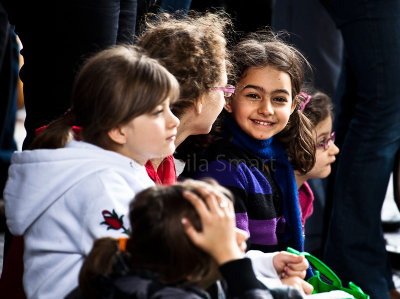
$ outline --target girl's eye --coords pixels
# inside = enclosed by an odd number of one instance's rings
[[[287,102],[287,99],[283,97],[278,97],[274,98],[275,103],[276,102],[283,103]]]
[[[319,147],[324,147],[325,145],[326,140],[324,138],[322,141],[318,142],[316,146]]]
[[[153,111],[153,115],[161,115],[159,114],[163,113],[164,109],[162,108],[160,109],[159,109],[154,112]]]
[[[245,96],[253,100],[260,99],[260,96],[258,94],[252,93],[250,93]]]

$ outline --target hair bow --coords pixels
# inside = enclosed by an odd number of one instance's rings
[[[308,94],[304,92],[300,92],[299,95],[304,98],[305,98],[305,101],[300,103],[300,110],[303,112],[305,108],[305,106],[309,103],[311,99],[311,95],[308,95]]]

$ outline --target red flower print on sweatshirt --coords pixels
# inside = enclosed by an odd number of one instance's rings
[[[114,229],[114,230],[118,230],[122,229],[124,234],[130,235],[130,231],[124,227],[123,223],[123,219],[124,215],[118,216],[118,215],[113,208],[112,212],[111,212],[107,210],[103,210],[102,213],[104,219],[105,220],[99,224],[101,224],[108,225],[107,230]]]

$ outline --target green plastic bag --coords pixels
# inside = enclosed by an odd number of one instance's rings
[[[338,276],[325,264],[317,258],[310,254],[306,252],[300,252],[288,246],[287,251],[297,255],[302,255],[306,257],[308,261],[312,264],[315,269],[315,276],[311,277],[306,281],[314,287],[313,294],[320,293],[328,292],[336,290],[340,290],[352,295],[355,299],[368,299],[371,297],[364,293],[361,288],[357,286],[353,283],[349,281],[349,288],[342,287],[342,283]],[[323,275],[331,281],[332,281],[332,284],[327,283],[322,280],[320,276],[321,274]]]

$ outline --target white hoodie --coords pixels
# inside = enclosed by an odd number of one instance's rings
[[[7,223],[11,233],[18,236],[24,235],[25,246],[24,253],[24,288],[28,298],[62,298],[78,285],[78,275],[84,259],[91,249],[95,239],[106,236],[117,237],[127,236],[123,229],[129,229],[128,211],[130,202],[138,192],[154,184],[148,176],[145,167],[124,156],[84,142],[72,141],[64,148],[53,150],[39,150],[18,152],[13,155],[9,173],[9,178],[4,193]],[[123,225],[119,229],[119,221],[122,217]],[[106,218],[112,226],[107,225]]]

